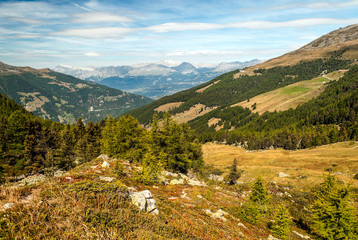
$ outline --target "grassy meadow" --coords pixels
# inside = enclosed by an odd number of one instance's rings
[[[291,151],[280,149],[251,151],[233,146],[209,143],[203,144],[203,154],[205,162],[215,167],[228,172],[234,158],[237,158],[239,168],[245,171],[239,181],[246,182],[250,182],[255,178],[259,176],[268,181],[275,181],[278,183],[286,183],[303,189],[309,187],[322,181],[322,177],[330,172],[334,174],[343,181],[355,187],[358,187],[358,180],[354,180],[353,176],[358,173],[358,142],[351,141],[349,142],[344,142],[307,149]],[[281,172],[289,175],[289,177],[281,178],[277,175]]]

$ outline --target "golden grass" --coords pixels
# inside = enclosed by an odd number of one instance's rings
[[[216,84],[222,80],[219,80],[215,81],[215,82],[204,87],[195,91],[198,93],[201,93],[205,91],[207,89],[215,84]]]
[[[160,112],[166,112],[178,107],[185,102],[173,102],[171,103],[164,104],[154,109],[155,111]]]
[[[176,122],[181,123],[187,122],[198,117],[203,115],[217,108],[218,107],[208,107],[204,105],[199,103],[200,104],[196,104],[193,106],[188,110],[174,115],[173,118]]]
[[[212,165],[227,172],[235,157],[237,159],[239,168],[245,170],[244,174],[239,181],[248,182],[257,177],[260,176],[269,181],[275,181],[279,183],[289,184],[301,188],[311,187],[322,181],[322,175],[329,173],[325,170],[330,168],[336,173],[338,178],[357,187],[358,181],[353,179],[353,175],[358,172],[358,142],[345,142],[322,146],[316,148],[293,151],[279,149],[259,151],[248,151],[244,149],[233,146],[223,145],[208,143],[203,146],[204,159],[205,163]],[[290,176],[286,178],[279,178],[277,174],[282,172]]]

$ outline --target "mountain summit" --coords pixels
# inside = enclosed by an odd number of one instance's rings
[[[308,44],[302,47],[300,50],[308,50],[312,49],[323,48],[332,46],[336,46],[340,44],[358,39],[358,24],[353,24],[355,25],[350,25],[346,27],[338,29],[327,34],[322,36]]]

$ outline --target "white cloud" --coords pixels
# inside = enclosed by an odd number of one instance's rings
[[[33,19],[26,18],[14,17],[10,17],[9,19],[14,21],[21,22],[27,24],[39,25],[45,22],[42,21]]]
[[[83,54],[86,56],[88,56],[93,57],[94,55],[94,57],[99,56],[100,56],[100,54],[93,52],[88,52]]]
[[[317,2],[311,3],[304,5],[304,7],[316,9],[338,9],[350,7],[354,6],[358,6],[358,0],[351,0],[353,1],[341,2]]]
[[[85,38],[97,39],[110,38],[116,38],[121,37],[131,32],[133,32],[133,29],[116,27],[101,27],[97,28],[87,28],[69,29],[65,29],[65,30],[52,33],[52,35],[67,36],[71,36]]]
[[[197,30],[210,30],[222,28],[225,26],[223,25],[211,23],[200,23],[196,22],[188,23],[181,23],[169,22],[171,23],[166,23],[158,25],[156,25],[146,28],[146,30],[151,30],[155,32],[161,33],[174,31],[178,31]]]
[[[16,17],[20,19],[22,18],[27,19],[43,19],[58,18],[67,17],[59,8],[49,4],[45,2],[6,2],[4,3],[0,3],[0,17]]]
[[[231,28],[250,29],[263,29],[286,28],[295,28],[312,26],[321,25],[328,25],[339,24],[344,25],[358,23],[358,18],[354,19],[346,19],[324,18],[306,18],[304,19],[299,19],[295,20],[278,22],[268,21],[250,21],[231,23],[220,24],[208,23],[201,23],[197,22],[189,23],[167,23],[159,25],[156,25],[145,28],[145,30],[150,30],[158,33],[162,33],[174,31],[196,31],[211,30]]]
[[[74,14],[74,18],[73,21],[79,23],[91,23],[110,22],[132,22],[133,20],[127,17],[113,14],[104,12],[83,12],[85,13],[80,13]]]

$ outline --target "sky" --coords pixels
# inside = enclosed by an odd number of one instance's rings
[[[358,23],[358,0],[327,0],[323,1],[301,0],[284,1],[279,0],[140,0],[66,1],[53,0],[47,1],[0,1],[0,61],[17,66],[29,66],[37,68],[54,67],[60,64],[79,66],[113,66],[169,60],[196,63],[215,63],[237,61],[247,61],[253,59],[270,59],[296,49],[329,32],[348,25]]]

